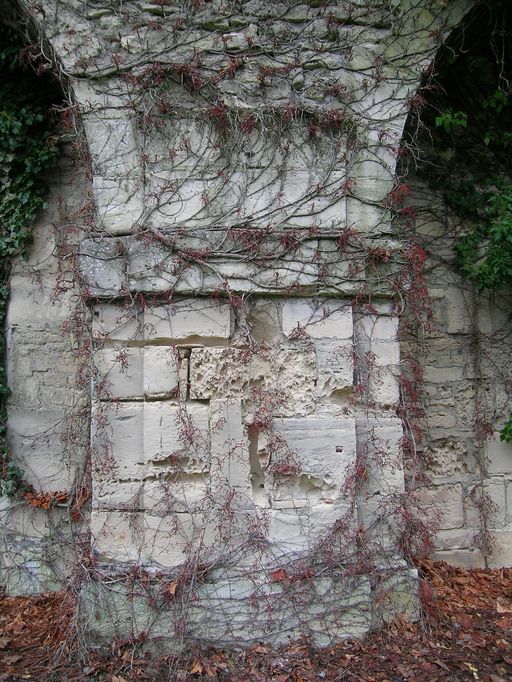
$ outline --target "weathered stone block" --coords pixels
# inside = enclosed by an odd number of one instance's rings
[[[297,459],[301,474],[310,475],[325,482],[329,486],[341,491],[346,479],[355,461],[356,453],[356,437],[354,420],[350,419],[310,418],[302,419],[287,418],[276,422],[275,428],[277,432],[284,440],[287,446]]]
[[[354,382],[353,355],[353,346],[351,341],[326,340],[320,339],[315,341],[315,348],[318,371],[317,395],[322,398],[330,398],[335,400],[339,392],[352,387]]]
[[[204,405],[177,405],[166,402],[146,402],[144,406],[144,425],[143,429],[144,455],[144,460],[148,467],[148,473],[157,473],[163,471],[162,467],[168,467],[172,469],[177,467],[181,470],[191,471],[197,468],[201,471],[209,463],[209,442],[208,407]]]

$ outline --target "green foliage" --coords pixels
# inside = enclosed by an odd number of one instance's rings
[[[12,261],[16,256],[25,255],[30,238],[31,224],[44,203],[47,192],[44,174],[56,158],[58,151],[51,112],[51,105],[56,95],[56,87],[49,79],[39,77],[23,61],[23,42],[21,36],[10,28],[0,25],[0,135],[0,325],[4,325],[9,292],[9,280]],[[26,488],[21,470],[10,460],[6,442],[6,402],[9,395],[6,379],[5,369],[0,367],[0,494],[12,497]],[[4,340],[0,335],[0,353],[4,354]]]
[[[501,440],[505,442],[510,443],[512,444],[512,416],[511,416],[508,421],[505,425],[501,432],[500,437]]]
[[[450,133],[461,127],[467,128],[467,114],[462,111],[454,111],[452,108],[448,108],[435,118],[435,125],[438,127],[442,127],[446,133]]]

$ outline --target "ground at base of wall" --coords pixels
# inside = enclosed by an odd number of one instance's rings
[[[305,642],[295,642],[277,649],[258,644],[244,651],[194,650],[179,659],[138,657],[132,643],[115,642],[107,659],[93,654],[79,662],[79,642],[76,635],[72,598],[62,592],[32,597],[0,598],[0,682],[17,682],[24,680],[83,682],[88,681],[129,682],[138,680],[191,682],[197,680],[236,682],[303,682],[315,680],[372,681],[477,680],[484,682],[505,682],[512,679],[512,568],[485,570],[466,570],[449,566],[443,562],[423,561],[419,564],[424,612],[422,620],[414,624],[399,620],[358,640],[350,640],[334,647],[314,650]]]

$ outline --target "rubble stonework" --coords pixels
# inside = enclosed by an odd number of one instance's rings
[[[422,535],[405,502],[410,493],[425,526],[439,522],[434,544],[439,557],[479,566],[477,496],[482,485],[496,504],[494,565],[507,564],[512,468],[509,445],[488,442],[489,472],[483,481],[473,459],[474,435],[467,414],[476,405],[469,376],[472,358],[460,353],[459,338],[472,332],[459,284],[442,286],[436,295],[445,317],[439,333],[426,338],[425,383],[431,482],[418,481],[403,453],[412,433],[402,382],[405,361],[417,340],[399,335],[414,277],[410,240],[397,233],[392,220],[398,151],[411,100],[441,41],[475,4],[465,0],[449,3],[322,2],[127,2],[121,7],[49,0],[27,8],[70,91],[81,127],[80,177],[56,176],[48,211],[37,225],[29,262],[15,265],[8,322],[9,428],[12,453],[37,491],[69,491],[68,503],[45,509],[2,501],[2,578],[10,592],[26,593],[77,582],[84,624],[91,642],[123,638],[239,644],[264,639],[277,644],[306,634],[319,646],[366,631],[399,611],[416,613],[416,571],[408,565],[410,536]]]

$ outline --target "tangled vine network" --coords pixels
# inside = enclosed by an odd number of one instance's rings
[[[511,209],[507,154],[500,151],[510,114],[510,12],[506,2],[458,0],[284,0],[271,6],[258,0],[167,0],[86,2],[4,3],[1,60],[6,77],[0,121],[2,309],[6,324],[6,380],[2,385],[2,580],[12,594],[64,588],[78,606],[69,651],[79,655],[116,637],[128,647],[169,646],[176,652],[195,640],[225,645],[306,637],[319,646],[362,633],[401,612],[417,615],[417,578],[412,559],[430,551],[458,562],[507,563],[507,495],[512,494],[506,441],[510,439],[510,374],[508,361]]]

